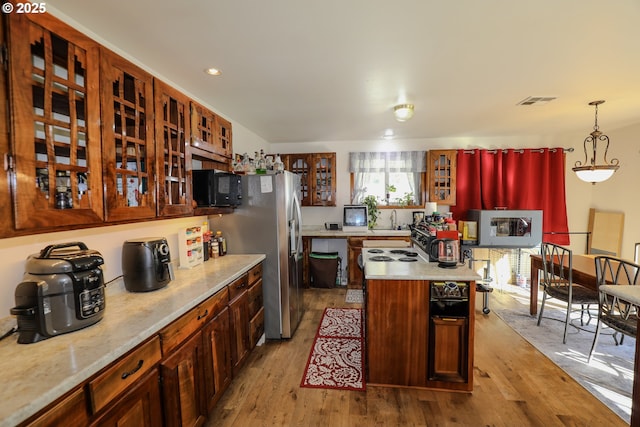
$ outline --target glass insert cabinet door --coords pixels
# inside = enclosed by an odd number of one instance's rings
[[[101,48],[100,56],[101,90],[103,162],[106,197],[106,221],[112,221],[155,217],[156,213],[155,190],[155,156],[153,120],[153,80],[151,75],[105,48]]]
[[[190,137],[190,125],[191,121],[190,110],[190,101],[187,97],[176,90],[156,79],[154,85],[156,106],[155,111],[156,138],[157,142],[157,178],[159,186],[158,201],[158,215],[165,216],[188,214],[193,211],[191,204],[191,153],[187,148]]]
[[[99,84],[99,48],[96,43],[49,15],[10,14],[8,18],[9,25],[11,117],[12,149],[14,156],[14,176],[11,181],[16,229],[24,229],[98,223],[103,221],[103,210],[98,88]]]

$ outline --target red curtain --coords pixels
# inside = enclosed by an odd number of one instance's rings
[[[456,205],[451,207],[454,218],[465,219],[468,209],[482,209],[489,210],[497,208],[539,210],[543,210],[543,240],[563,245],[569,245],[568,224],[566,210],[565,185],[565,157],[563,148],[554,149],[492,150],[459,150],[457,158],[456,195]]]

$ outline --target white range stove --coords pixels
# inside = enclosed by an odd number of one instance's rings
[[[420,249],[420,251],[413,248],[363,248],[362,251],[365,262],[407,262],[411,263],[418,262],[426,262],[425,254]]]

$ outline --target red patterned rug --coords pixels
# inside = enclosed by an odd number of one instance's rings
[[[326,308],[316,335],[301,383],[301,387],[340,389],[365,391],[363,353],[363,344],[361,320],[362,313],[361,309],[341,308]]]

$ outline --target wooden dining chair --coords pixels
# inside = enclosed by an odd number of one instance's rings
[[[543,296],[541,306],[538,317],[537,325],[539,326],[543,316],[545,304],[548,297],[554,298],[564,302],[567,304],[563,342],[566,343],[568,328],[571,312],[581,311],[580,322],[584,326],[584,314],[588,316],[587,325],[591,319],[590,306],[598,304],[598,296],[597,292],[577,284],[574,284],[572,278],[572,251],[562,246],[546,242],[541,243],[541,253],[543,264],[543,279],[540,283],[543,291]],[[571,308],[576,304],[580,304],[580,309],[575,309]]]
[[[588,362],[592,360],[602,326],[607,326],[614,330],[613,337],[616,345],[622,344],[625,335],[636,337],[637,333],[637,325],[638,307],[626,301],[599,291],[599,300],[598,321],[592,346],[589,355]],[[598,289],[603,285],[638,285],[640,281],[640,265],[633,262],[610,256],[596,256],[595,261],[597,284]],[[618,333],[622,335],[619,342],[617,337]]]

